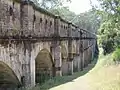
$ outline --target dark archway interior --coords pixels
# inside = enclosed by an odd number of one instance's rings
[[[51,75],[52,77],[53,67],[53,60],[50,52],[46,49],[42,49],[38,54],[35,61],[36,66],[35,64],[36,68],[36,83],[40,83],[40,84],[45,82],[46,80],[50,79]]]
[[[8,65],[3,62],[0,61],[0,89],[1,90],[1,88],[16,88],[20,86],[21,85],[17,77],[13,71]]]

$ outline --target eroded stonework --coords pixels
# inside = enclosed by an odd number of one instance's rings
[[[18,0],[16,3],[16,0],[0,0],[0,53],[0,61],[7,65],[13,72],[13,75],[9,75],[13,77],[15,73],[15,76],[22,86],[33,86],[37,83],[35,82],[36,77],[38,78],[40,77],[36,75],[36,72],[40,72],[39,74],[44,71],[40,71],[44,69],[50,69],[46,71],[50,70],[50,74],[48,75],[54,76],[59,75],[59,76],[67,74],[73,74],[73,71],[78,71],[82,70],[84,66],[87,66],[90,62],[94,55],[96,36],[93,34],[85,30],[80,29],[79,27],[65,20],[58,16],[56,16],[49,12],[37,7],[30,1],[24,1]]]

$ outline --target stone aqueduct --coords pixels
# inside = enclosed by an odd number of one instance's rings
[[[58,16],[53,15],[53,14],[35,6],[31,1],[25,0],[0,0],[0,87],[4,87],[8,86],[24,84],[26,86],[34,86],[36,81],[35,78],[40,78],[35,74],[42,71],[46,69],[50,71],[50,75],[55,76],[59,75],[60,76],[70,73],[71,74],[72,74],[74,70],[79,71],[81,70],[90,63],[94,55],[96,40],[96,35],[92,33],[82,29],[79,27],[65,20]]]

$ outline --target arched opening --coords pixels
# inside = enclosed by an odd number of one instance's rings
[[[3,62],[1,60],[0,62],[0,90],[1,90],[1,88],[16,88],[20,86],[21,86],[21,84],[18,79],[17,77],[11,68]]]
[[[74,57],[76,54],[76,46],[73,42],[72,47],[72,56]]]
[[[68,52],[65,45],[61,44],[61,53],[62,61],[66,61],[68,57]]]
[[[78,64],[77,53],[76,42],[73,42],[72,45],[72,50],[73,62],[73,72],[77,72],[78,68]]]
[[[53,65],[53,60],[50,52],[46,49],[42,49],[38,54],[35,61],[36,69],[35,67],[36,71],[36,83],[40,83],[40,84],[45,82],[46,80],[50,79],[51,76],[52,78],[54,63]]]
[[[69,66],[67,61],[68,59],[68,52],[66,47],[65,44],[61,43],[61,51],[62,63],[62,75],[67,75],[68,74],[68,70]]]

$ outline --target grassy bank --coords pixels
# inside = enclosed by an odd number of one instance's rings
[[[112,58],[112,54],[110,54],[106,56],[101,56],[99,59],[98,64],[97,62],[96,66],[92,71],[92,72],[88,74],[89,80],[90,78],[89,82],[91,89],[92,90],[120,90],[120,66],[119,64],[115,64],[115,63]]]

